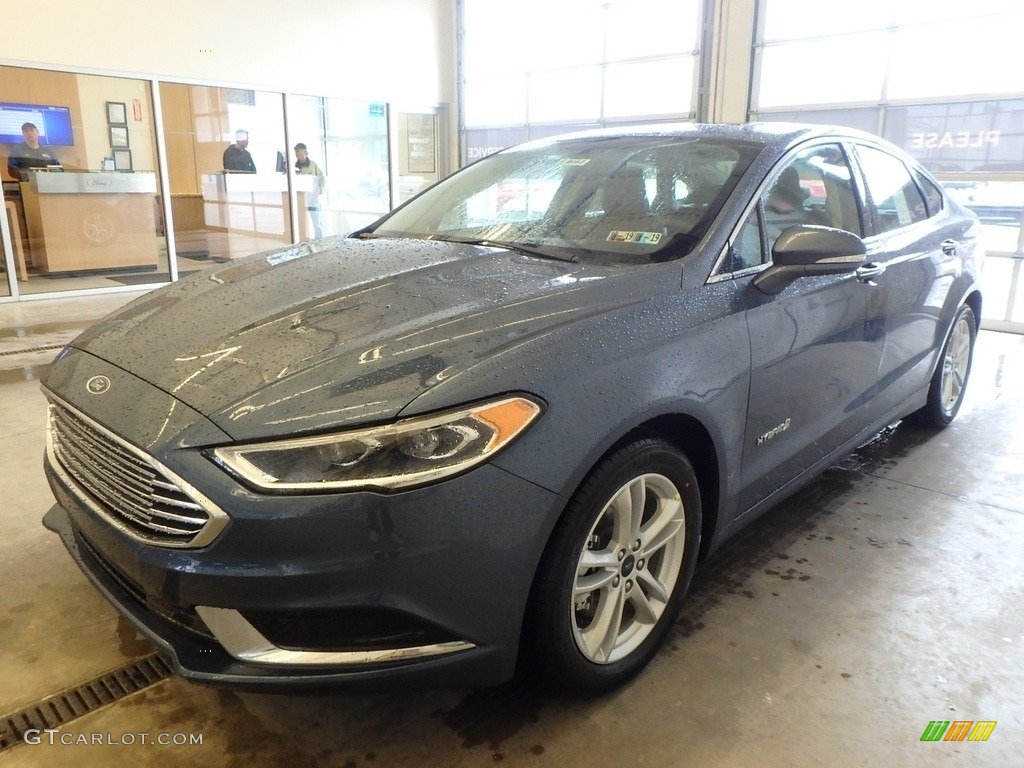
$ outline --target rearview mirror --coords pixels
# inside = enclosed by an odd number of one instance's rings
[[[785,230],[777,239],[772,251],[773,264],[756,277],[752,283],[762,292],[771,294],[778,293],[794,280],[803,276],[837,274],[853,272],[865,263],[867,250],[864,241],[853,233],[835,228],[811,225],[799,225]]]

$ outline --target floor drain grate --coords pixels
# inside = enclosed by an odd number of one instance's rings
[[[91,681],[42,700],[19,711],[0,718],[0,752],[21,743],[27,731],[57,728],[82,716],[144,689],[171,675],[173,671],[168,661],[157,652],[105,674]]]
[[[0,352],[0,357],[27,354],[48,351],[55,351],[63,349],[66,345],[62,344],[52,345],[36,347],[24,349],[17,349]]]

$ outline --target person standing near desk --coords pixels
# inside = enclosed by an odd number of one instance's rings
[[[236,130],[235,135],[235,143],[227,148],[223,155],[223,167],[226,172],[257,173],[256,168],[251,155],[246,148],[248,144],[248,133],[244,130]]]
[[[49,148],[40,144],[38,127],[33,123],[27,122],[21,126],[24,142],[13,147],[8,159],[8,172],[15,179],[19,181],[29,181],[29,170],[33,168],[60,167],[61,163],[53,151]]]
[[[295,167],[297,174],[315,176],[312,189],[307,195],[306,204],[312,220],[314,231],[314,240],[323,237],[322,212],[320,205],[320,196],[326,185],[326,177],[315,161],[309,158],[306,145],[300,142],[295,145],[294,149],[296,157]]]

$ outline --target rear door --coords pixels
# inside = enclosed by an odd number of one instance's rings
[[[885,290],[887,305],[885,315],[884,342],[875,397],[879,411],[896,409],[911,395],[927,386],[943,332],[942,313],[960,266],[957,251],[964,246],[965,226],[945,208],[943,193],[927,176],[884,148],[859,142],[853,150],[866,187],[869,205],[867,218],[869,258],[884,267],[884,272],[875,279]]]

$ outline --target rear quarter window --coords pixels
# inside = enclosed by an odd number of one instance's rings
[[[920,173],[915,172],[914,176],[924,194],[928,210],[929,216],[934,216],[943,210],[944,204],[944,196],[940,187],[930,179]]]
[[[924,197],[906,165],[901,159],[877,148],[862,145],[857,147],[857,155],[865,178],[865,182],[878,216],[879,232],[891,231],[927,219],[930,214]]]

